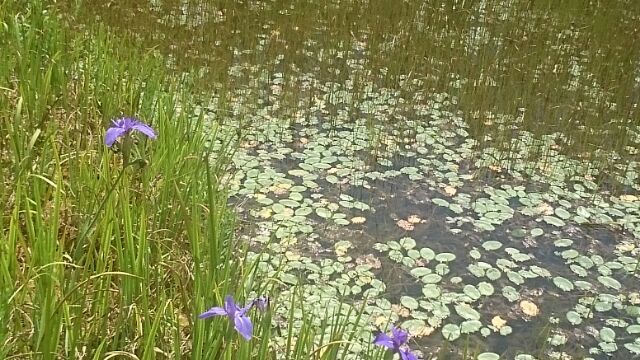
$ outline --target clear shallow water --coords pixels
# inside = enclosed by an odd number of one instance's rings
[[[207,119],[233,134],[240,128],[247,134],[233,162],[238,173],[231,177],[232,201],[246,222],[239,234],[262,249],[267,242],[270,256],[261,268],[268,273],[277,265],[286,264],[283,282],[303,281],[311,303],[324,310],[340,299],[360,304],[368,298],[364,327],[398,321],[413,332],[416,347],[428,354],[495,352],[509,358],[525,353],[539,357],[583,357],[627,359],[639,346],[636,342],[640,300],[637,271],[640,206],[638,199],[637,157],[640,140],[636,110],[638,90],[637,3],[628,1],[585,7],[575,2],[511,2],[492,7],[483,2],[402,3],[342,1],[322,5],[296,1],[285,8],[278,2],[223,2],[216,6],[193,2],[88,2],[78,12],[84,20],[97,16],[117,32],[128,32],[166,56],[177,72],[188,71],[213,99],[203,111]]]

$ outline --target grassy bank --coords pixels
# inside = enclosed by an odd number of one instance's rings
[[[56,11],[34,2],[25,8],[20,2],[6,1],[0,5],[0,52],[5,55],[0,67],[0,176],[2,180],[0,226],[0,317],[4,326],[0,328],[1,359],[139,358],[247,359],[252,358],[336,358],[338,349],[350,347],[343,339],[346,325],[336,321],[319,330],[306,327],[295,335],[285,320],[280,319],[287,343],[276,351],[270,342],[272,320],[270,311],[249,313],[255,327],[252,341],[243,341],[224,318],[200,320],[197,315],[213,306],[221,306],[227,293],[243,304],[260,295],[272,296],[270,307],[277,306],[276,286],[268,279],[254,277],[246,246],[234,240],[234,213],[228,208],[224,185],[220,183],[238,139],[218,132],[214,124],[205,124],[193,109],[198,101],[188,79],[167,75],[163,60],[151,49],[139,49],[134,41],[113,37],[100,25],[90,27],[83,33],[71,32]],[[158,135],[155,140],[131,133],[135,151],[104,145],[104,134],[114,118],[133,115],[150,125]],[[315,334],[328,334],[319,343]],[[205,144],[216,143],[214,151]],[[132,154],[126,163],[124,153]]]

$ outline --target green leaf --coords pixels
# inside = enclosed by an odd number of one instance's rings
[[[434,198],[430,200],[435,204],[439,206],[445,207],[449,207],[449,202],[443,199],[439,198]]]
[[[461,333],[467,334],[472,333],[478,331],[482,327],[482,323],[480,321],[476,320],[466,320],[461,323],[460,326]]]
[[[556,247],[568,247],[572,245],[573,244],[573,240],[564,238],[563,239],[559,239],[553,242]]]
[[[506,273],[509,280],[515,284],[518,285],[520,285],[524,283],[524,279],[523,278],[519,273],[512,271],[507,271]]]
[[[505,298],[511,302],[514,302],[521,298],[520,297],[520,296],[516,289],[510,286],[506,286],[502,288],[502,293]]]
[[[554,284],[559,288],[562,290],[566,291],[570,291],[574,289],[574,285],[570,281],[563,277],[558,276],[553,279]]]
[[[422,281],[427,284],[434,284],[438,283],[442,280],[442,276],[438,274],[434,273],[430,273],[432,274],[428,274],[423,277],[422,276]]]
[[[443,326],[442,331],[443,337],[449,341],[453,341],[459,338],[461,331],[459,326],[455,324],[447,324]]]
[[[411,297],[407,296],[402,296],[400,300],[400,303],[405,307],[410,310],[415,310],[419,308],[419,304],[417,300]]]
[[[512,333],[513,330],[511,326],[506,325],[502,327],[501,327],[499,331],[500,335],[505,336],[506,336]]]
[[[411,269],[410,274],[414,276],[415,277],[419,278],[429,274],[432,273],[432,270],[428,268],[422,267],[419,267]]]
[[[478,355],[477,360],[499,360],[500,358],[501,357],[497,354],[492,352],[485,352]]]
[[[624,346],[631,352],[634,354],[640,354],[640,343],[626,343]]]
[[[621,288],[621,283],[615,279],[611,277],[607,276],[599,276],[598,279],[599,282],[608,287],[616,290],[620,290]]]
[[[399,240],[399,244],[405,249],[408,250],[413,249],[416,245],[416,241],[412,238],[408,237],[404,237]]]
[[[467,284],[469,285],[465,285],[463,289],[463,292],[473,300],[475,301],[481,297],[481,294],[475,286],[473,285]]]
[[[573,325],[578,325],[582,323],[582,318],[576,311],[570,310],[572,311],[567,312],[566,317],[569,322]]]
[[[627,333],[632,334],[640,334],[640,325],[636,324],[632,325],[631,325],[626,328]]]
[[[566,225],[564,221],[556,217],[552,216],[543,216],[543,220],[547,223],[554,226],[561,227]]]
[[[435,259],[436,261],[443,262],[448,262],[452,261],[456,258],[455,254],[446,252],[445,253],[441,253],[436,256]]]
[[[315,211],[317,215],[323,218],[330,218],[332,215],[331,211],[326,208],[320,207],[318,208],[316,208]]]
[[[423,287],[422,292],[425,297],[431,299],[439,298],[441,295],[441,291],[439,287],[435,284],[428,284]]]
[[[599,335],[601,340],[607,342],[614,342],[616,336],[615,331],[610,328],[606,327],[604,327],[599,331]]]
[[[555,211],[554,211],[557,216],[562,219],[565,220],[569,219],[571,217],[571,213],[569,213],[566,209],[559,207],[561,208],[556,208]]]
[[[490,241],[485,241],[482,245],[483,248],[488,251],[493,251],[501,248],[503,245],[502,243],[494,240],[488,240]]]
[[[531,230],[531,236],[536,237],[540,236],[544,234],[544,230],[540,228],[535,228]]]
[[[466,304],[459,304],[454,307],[457,313],[462,317],[467,320],[479,320],[480,318],[480,313],[472,308],[470,305]]]
[[[424,248],[420,249],[420,251],[421,256],[426,260],[429,261],[434,259],[436,255],[434,251],[429,248]]]
[[[485,282],[480,282],[478,285],[478,289],[481,294],[485,296],[489,296],[493,294],[495,290],[493,286],[489,283]]]
[[[486,272],[485,276],[490,280],[494,281],[500,278],[501,276],[501,271],[495,268],[489,268],[491,269],[487,269]]]

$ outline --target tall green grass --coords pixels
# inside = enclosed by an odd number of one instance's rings
[[[198,99],[188,82],[166,73],[164,60],[153,51],[138,50],[135,41],[114,37],[101,25],[91,26],[78,33],[71,30],[55,10],[38,2],[4,1],[0,6],[0,99],[0,229],[0,358],[85,359],[131,358],[256,359],[332,359],[343,357],[353,342],[344,316],[330,314],[323,329],[304,325],[300,331],[287,322],[277,328],[270,312],[252,315],[255,325],[253,341],[242,341],[225,319],[197,320],[197,315],[212,306],[221,305],[225,294],[234,294],[242,303],[254,295],[270,295],[277,299],[278,283],[257,277],[246,245],[234,239],[235,222],[221,179],[229,169],[228,162],[237,141],[217,131],[215,124],[204,124],[202,116],[193,116]],[[159,134],[157,141],[140,138],[137,146],[145,160],[123,167],[122,154],[107,148],[102,140],[110,119],[123,115],[135,115],[150,124]],[[276,329],[289,341],[284,349],[277,349],[270,343]],[[380,352],[370,351],[366,358],[380,358]],[[212,142],[220,144],[213,153],[206,144]],[[303,300],[294,296],[291,303],[303,305]],[[318,340],[317,334],[331,334]]]

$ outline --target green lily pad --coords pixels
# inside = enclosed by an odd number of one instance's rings
[[[405,307],[410,310],[415,310],[419,308],[419,304],[417,300],[411,297],[407,296],[402,296],[400,300],[400,303]]]
[[[441,291],[439,287],[435,284],[428,284],[423,287],[422,292],[425,297],[431,299],[435,299],[440,297],[441,295]]]
[[[445,207],[449,207],[449,202],[443,199],[439,198],[434,198],[430,200],[435,204],[439,206]]]
[[[434,259],[436,255],[434,251],[429,248],[424,248],[420,249],[420,251],[421,256],[426,260],[429,261]]]
[[[566,209],[562,208],[556,208],[554,212],[555,212],[555,215],[564,220],[566,220],[570,218],[571,217],[571,213],[569,213]]]
[[[436,255],[435,258],[436,261],[443,262],[448,262],[452,261],[457,257],[454,255],[456,254],[444,252],[446,253],[441,253]]]
[[[425,276],[433,272],[432,271],[432,270],[428,268],[422,267],[419,267],[411,269],[410,274],[418,278]]]
[[[432,274],[428,274],[422,277],[422,281],[427,284],[434,284],[438,283],[442,280],[442,276],[436,273],[430,273]]]
[[[445,324],[442,329],[442,333],[443,337],[449,341],[453,341],[459,338],[461,333],[461,330],[459,326],[455,324]]]
[[[516,289],[510,286],[507,286],[503,287],[502,292],[503,296],[510,302],[514,302],[520,299],[520,296]]]
[[[501,357],[497,354],[492,352],[485,352],[478,355],[477,360],[499,360],[500,358]]]
[[[563,277],[558,276],[553,279],[554,284],[559,288],[564,291],[570,291],[574,289],[574,285],[570,281]]]
[[[582,323],[582,318],[577,312],[572,310],[572,311],[567,312],[566,317],[569,322],[573,325],[578,325]]]
[[[612,353],[617,351],[618,349],[616,343],[610,342],[601,342],[598,344],[600,348],[601,348],[603,352],[608,353]]]
[[[535,228],[531,230],[531,236],[536,237],[540,236],[544,234],[544,230],[540,228]]]
[[[566,225],[565,222],[554,216],[550,216],[546,215],[548,216],[543,216],[542,219],[545,222],[550,225],[555,225],[553,226],[561,227]]]
[[[467,320],[479,320],[480,318],[480,313],[472,308],[470,305],[466,304],[459,304],[454,307],[457,313],[462,317]]]
[[[481,297],[481,294],[479,290],[473,285],[468,284],[464,286],[463,291],[463,292],[473,300],[475,301]]]
[[[481,322],[477,320],[466,320],[461,323],[460,326],[461,333],[466,334],[467,334],[479,331],[482,326]]]
[[[615,340],[616,335],[614,330],[610,328],[606,327],[605,327],[601,329],[600,328],[599,335],[601,340],[605,342],[614,342]]]
[[[489,296],[493,294],[495,290],[493,286],[489,283],[485,282],[479,282],[477,286],[479,291],[481,295],[488,296]]]
[[[315,211],[317,215],[323,218],[329,218],[332,216],[332,212],[326,208],[325,208],[319,207],[321,208],[316,208]]]
[[[517,285],[520,285],[524,283],[524,279],[519,273],[512,271],[507,271],[506,274],[507,274],[507,278],[512,282]]]
[[[416,241],[412,238],[408,237],[404,237],[399,240],[399,244],[405,249],[408,250],[413,249],[416,245]]]
[[[510,335],[513,331],[512,327],[507,325],[504,326],[499,329],[499,334],[503,336],[505,336]]]
[[[620,282],[613,278],[608,276],[599,276],[598,279],[599,282],[608,287],[616,290],[620,290],[622,286]]]
[[[494,281],[500,278],[501,276],[501,271],[495,268],[491,268],[486,270],[485,276],[489,279],[493,281]]]
[[[564,238],[563,239],[559,239],[553,242],[556,247],[568,247],[572,245],[573,244],[573,240]]]
[[[535,360],[537,359],[533,356],[529,354],[519,354],[514,357],[514,360]]]
[[[488,240],[490,241],[485,241],[482,245],[483,248],[488,251],[492,251],[500,249],[503,245],[502,243],[494,240]]]
[[[625,348],[626,348],[631,352],[634,354],[640,354],[640,344],[639,342],[636,342],[632,343],[628,343],[624,344]]]
[[[640,325],[636,324],[632,325],[631,325],[626,328],[627,333],[632,334],[640,334]]]

